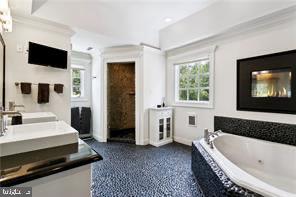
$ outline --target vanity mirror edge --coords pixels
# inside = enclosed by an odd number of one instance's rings
[[[3,68],[2,73],[2,93],[1,91],[2,95],[2,106],[4,109],[5,105],[5,74],[6,70],[5,72],[6,53],[6,48],[4,40],[2,35],[0,32],[0,41],[3,48],[3,53],[2,62],[3,66],[2,70]]]

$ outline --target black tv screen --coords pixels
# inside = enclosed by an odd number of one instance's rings
[[[29,64],[34,64],[38,65],[55,67],[56,68],[67,69],[67,64],[68,52],[64,50],[59,49],[31,42],[29,42],[28,61]]]

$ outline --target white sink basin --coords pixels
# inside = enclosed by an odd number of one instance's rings
[[[31,113],[23,112],[22,115],[23,120],[23,124],[38,123],[43,122],[47,122],[56,121],[57,119],[56,115],[51,112],[33,112]]]
[[[33,123],[48,122],[55,121],[57,120],[57,116],[54,113],[50,112],[30,112],[32,113],[25,112],[21,112],[22,116],[22,120],[23,124],[29,124]],[[11,125],[11,118],[9,118],[8,121],[8,125]]]
[[[69,144],[78,143],[78,132],[69,125],[62,121],[57,121],[53,122],[49,122],[30,124],[17,125],[13,126],[7,126],[8,130],[4,136],[0,137],[0,157],[10,155],[31,151],[37,150]]]

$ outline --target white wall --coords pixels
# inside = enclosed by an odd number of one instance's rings
[[[45,28],[45,24],[39,26],[34,23],[26,23],[14,21],[12,33],[5,33],[4,38],[6,45],[6,107],[9,101],[14,101],[18,104],[24,104],[26,112],[45,111],[50,111],[56,114],[59,119],[70,123],[70,74],[69,70],[70,66],[70,58],[68,58],[68,69],[66,70],[28,64],[28,56],[25,51],[28,45],[28,41],[30,41],[66,50],[70,53],[70,35],[55,31],[49,30],[57,28],[49,26]],[[28,95],[22,95],[19,87],[15,87],[15,82],[47,83],[53,84],[56,83],[60,83],[64,84],[64,94],[57,94],[53,91],[53,87],[50,88],[50,99],[48,104],[38,104],[37,102],[38,86],[32,86],[32,94]],[[17,52],[17,45],[24,47],[24,52]]]
[[[144,89],[143,93],[144,123],[144,143],[148,145],[149,139],[149,130],[148,126],[149,116],[149,108],[153,107],[157,107],[158,104],[162,104],[162,100],[165,96],[165,58],[164,53],[159,50],[148,47],[143,47],[143,61],[144,61],[143,65]]]
[[[100,53],[97,51],[93,53],[92,54],[92,76],[96,77],[92,79],[92,95],[91,93],[92,99],[92,117],[93,135],[97,140],[102,141],[102,122],[101,124],[102,116],[103,106],[101,106],[101,96],[102,90],[101,77],[100,79],[102,69]]]
[[[184,19],[165,28],[160,31],[160,47],[164,50],[166,50],[196,41],[215,35],[241,23],[257,18],[276,11],[285,8],[295,5],[296,2],[292,0],[223,0],[217,2],[202,10]]]
[[[175,108],[174,137],[176,141],[190,145],[192,140],[195,140],[203,135],[203,129],[206,128],[213,130],[214,115],[234,117],[249,119],[287,123],[295,124],[296,120],[296,116],[287,114],[263,113],[258,112],[236,111],[236,60],[243,58],[278,52],[295,49],[296,47],[296,19],[271,25],[250,32],[246,32],[242,34],[210,43],[208,45],[217,44],[218,46],[215,55],[215,81],[214,109],[191,108],[177,107]],[[167,67],[167,92],[168,100],[172,100],[174,84],[172,83],[173,71],[173,67]],[[197,115],[197,127],[188,127],[186,124],[187,112],[195,112]],[[204,47],[197,44],[193,46],[190,46],[190,50]],[[179,49],[179,53],[187,51],[185,46],[183,49]]]
[[[93,109],[93,134],[96,139],[105,143],[107,136],[107,128],[104,124],[107,119],[103,112],[107,110],[103,100],[107,98],[104,94],[104,81],[106,84],[106,69],[104,72],[104,66],[106,67],[108,62],[136,62],[136,143],[140,145],[145,145],[149,143],[148,120],[148,109],[151,107],[155,107],[159,104],[161,104],[162,98],[165,97],[165,58],[164,53],[159,50],[150,48],[145,46],[130,46],[126,47],[118,47],[106,48],[101,55],[98,53],[93,54],[93,76],[97,76],[93,81],[92,87]]]

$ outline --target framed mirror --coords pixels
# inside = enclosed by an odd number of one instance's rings
[[[0,35],[0,43],[1,41],[0,48],[0,102],[1,102],[0,106],[5,107],[5,43],[3,38],[1,34]]]

